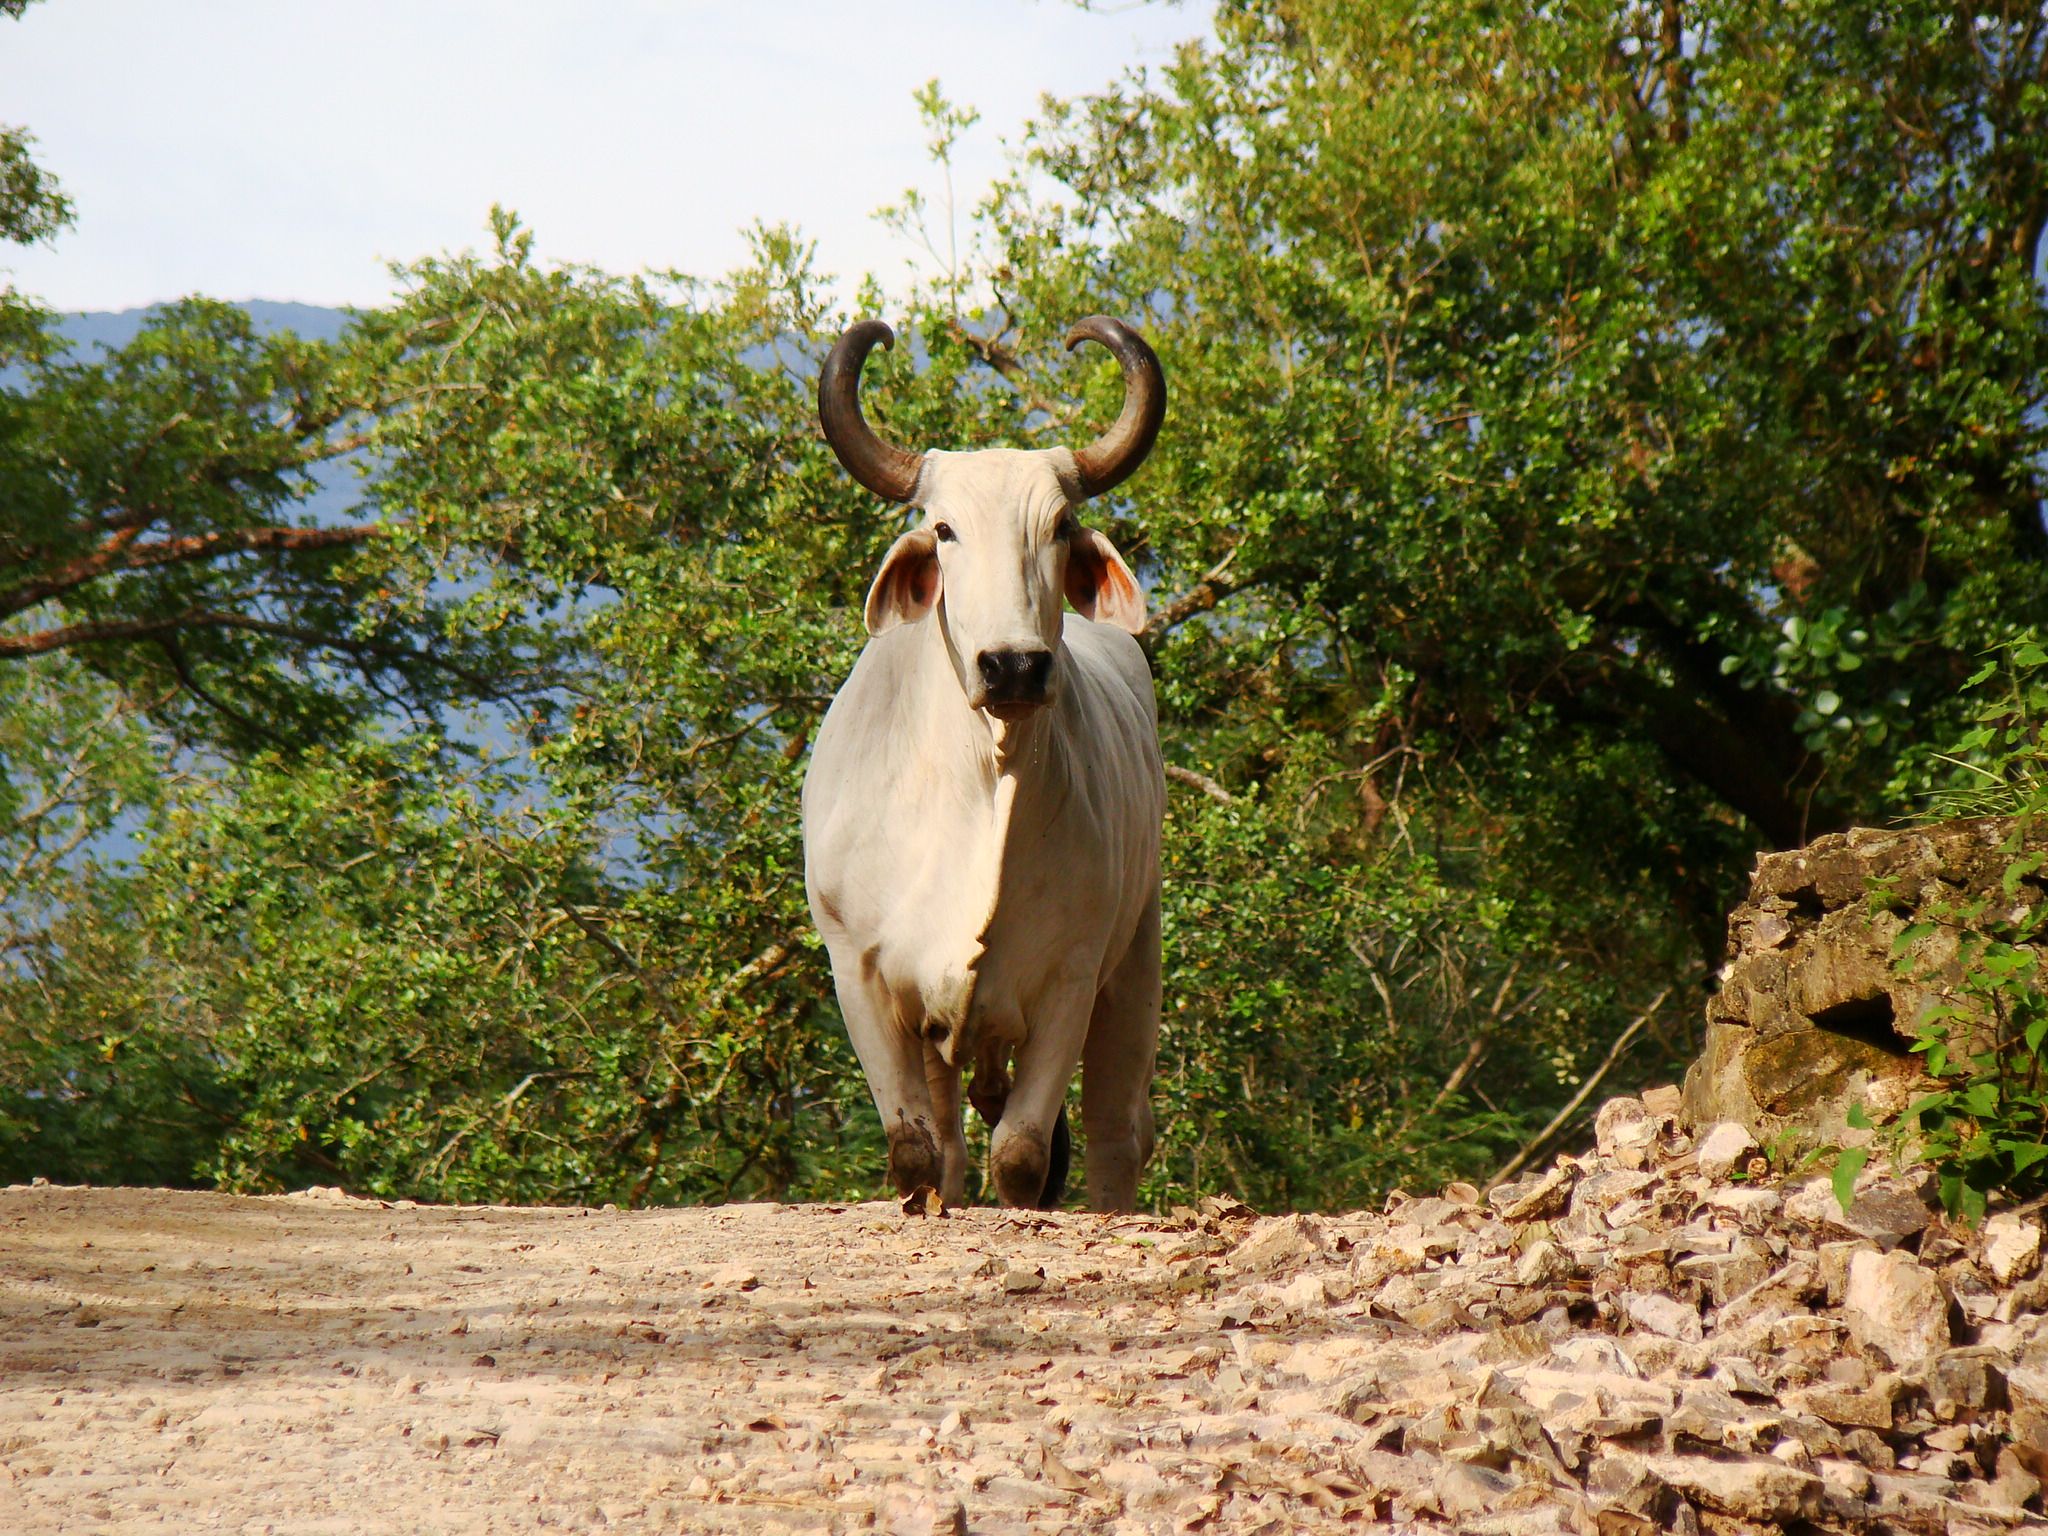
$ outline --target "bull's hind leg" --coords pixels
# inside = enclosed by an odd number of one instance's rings
[[[1138,1180],[1154,1149],[1154,1127],[1150,1097],[1157,1047],[1161,997],[1160,899],[1155,891],[1124,958],[1096,998],[1083,1056],[1082,1093],[1087,1198],[1092,1210],[1125,1212],[1134,1208]]]
[[[924,1072],[940,1140],[941,1177],[936,1184],[947,1204],[958,1206],[964,1202],[968,1155],[962,1120],[961,1069],[945,1062],[930,1042],[924,1045]]]
[[[922,1185],[939,1186],[944,1175],[943,1123],[935,1113],[924,1068],[925,1045],[914,1028],[905,1026],[888,994],[860,958],[828,940],[838,998],[851,1042],[859,1059],[888,1142],[888,1173],[899,1192],[907,1194]],[[951,1124],[959,1125],[956,1105]]]

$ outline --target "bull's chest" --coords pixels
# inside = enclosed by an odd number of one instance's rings
[[[877,957],[878,969],[909,1023],[937,1019],[979,1038],[1019,1038],[1048,991],[1093,988],[1114,930],[1123,925],[1121,859],[1092,814],[1085,786],[1048,785],[1003,775],[983,802],[957,805],[923,823],[926,835],[909,848],[898,896],[892,903]]]

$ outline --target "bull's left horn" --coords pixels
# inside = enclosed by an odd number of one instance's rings
[[[923,461],[922,454],[909,452],[881,440],[866,423],[858,402],[858,382],[865,358],[876,343],[888,349],[893,343],[893,332],[885,322],[873,318],[857,322],[846,331],[831,350],[820,373],[818,391],[819,414],[825,437],[843,466],[855,480],[870,491],[891,501],[908,502],[914,497]]]
[[[1166,386],[1162,367],[1152,348],[1128,325],[1107,315],[1093,315],[1076,322],[1065,339],[1069,351],[1090,338],[1102,344],[1118,358],[1124,378],[1125,397],[1120,416],[1105,433],[1073,454],[1085,496],[1092,497],[1112,489],[1137,470],[1152,447],[1163,420],[1166,404]]]

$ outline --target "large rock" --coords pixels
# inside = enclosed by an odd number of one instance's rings
[[[1950,1342],[1948,1300],[1936,1276],[1903,1251],[1880,1254],[1868,1250],[1851,1255],[1842,1310],[1850,1332],[1859,1343],[1880,1348],[1895,1366],[1916,1365],[1947,1349]]]
[[[1696,1128],[1734,1121],[1767,1146],[1792,1154],[1823,1144],[1853,1144],[1860,1134],[1845,1127],[1846,1112],[1859,1102],[1878,1120],[1902,1110],[1922,1083],[1921,1058],[1912,1053],[1918,1019],[1935,1003],[1966,1009],[1950,1028],[1968,1036],[1967,1000],[1958,994],[1956,909],[1969,902],[1989,902],[1986,921],[2039,893],[2023,885],[2017,898],[2003,894],[2000,880],[2012,857],[2000,848],[2014,833],[2013,821],[1989,817],[1905,830],[1858,829],[1822,837],[1804,849],[1760,857],[1746,900],[1729,917],[1729,958],[1708,1009],[1704,1051],[1684,1081],[1684,1117]],[[1893,942],[1916,921],[1934,926],[1905,951],[1903,967],[1893,957]],[[2048,847],[2048,827],[2028,832],[2028,847]]]

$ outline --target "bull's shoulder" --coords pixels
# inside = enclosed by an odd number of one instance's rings
[[[1134,695],[1150,702],[1153,697],[1153,681],[1149,663],[1136,638],[1120,627],[1092,621],[1073,612],[1064,617],[1064,639],[1069,650],[1083,666],[1100,676],[1113,677]]]

